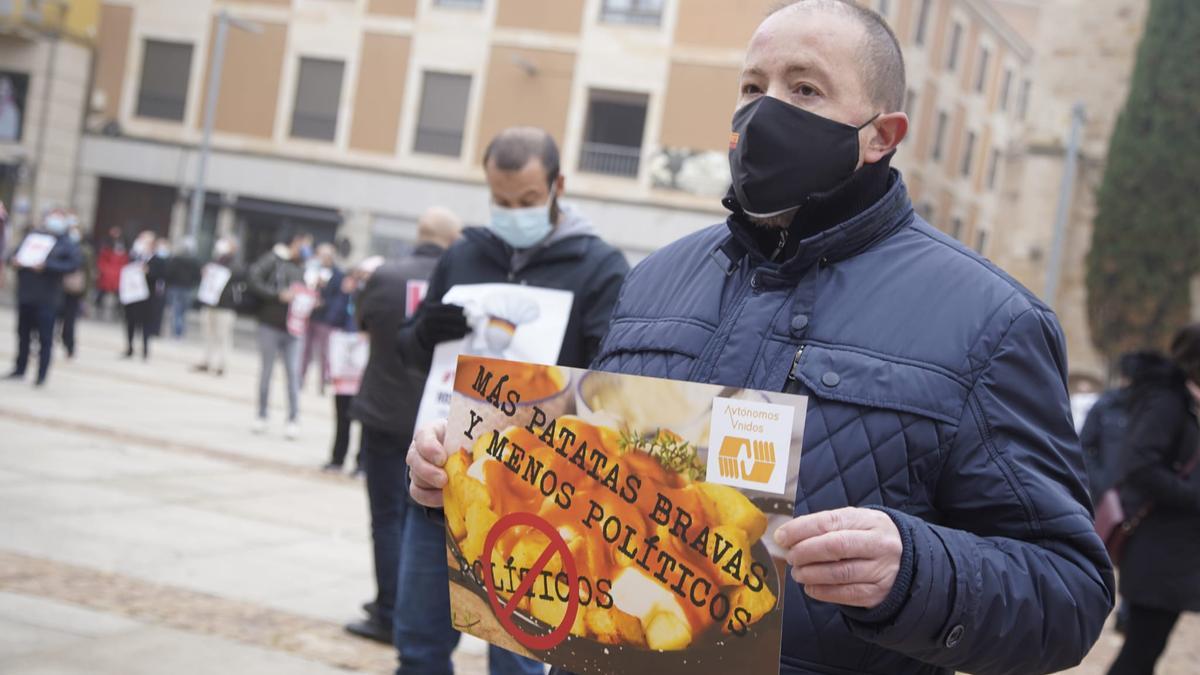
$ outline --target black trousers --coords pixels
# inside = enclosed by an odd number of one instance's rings
[[[1180,615],[1178,611],[1164,610],[1135,605],[1129,607],[1129,615],[1124,644],[1116,659],[1108,671],[1108,675],[1153,675],[1155,666],[1166,647],[1170,635]]]
[[[152,313],[151,300],[147,300],[129,304],[123,307],[126,330],[127,342],[126,354],[131,356],[134,352],[134,342],[135,334],[140,330],[142,341],[142,351],[143,357],[148,357],[150,336],[153,332],[149,325]]]
[[[37,333],[39,345],[37,382],[42,383],[48,374],[53,351],[54,329],[58,311],[57,306],[23,303],[18,305],[18,350],[13,372],[16,375],[24,375],[30,358],[32,335]]]
[[[82,297],[65,294],[60,311],[61,331],[61,338],[69,356],[74,356],[76,347],[76,325],[82,302]]]
[[[336,419],[336,429],[332,452],[331,463],[338,466],[343,466],[348,452],[351,434],[351,418],[349,412],[354,395],[335,395],[334,399]],[[356,463],[357,467],[362,468],[362,460],[363,430],[360,434],[360,443]]]

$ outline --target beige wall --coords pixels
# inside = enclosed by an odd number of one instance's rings
[[[374,14],[390,16],[411,17],[415,16],[417,0],[369,0],[367,10],[368,14]]]
[[[497,27],[575,34],[580,33],[584,8],[584,0],[554,0],[549,2],[545,0],[498,0],[496,23]]]
[[[736,103],[739,68],[673,63],[670,72],[662,126],[661,143],[663,147],[724,152],[728,150],[731,119]]]
[[[676,42],[681,45],[743,50],[757,26],[773,7],[781,3],[777,0],[740,0],[735,2],[728,0],[681,0],[685,7],[680,11],[676,31]]]
[[[404,97],[411,39],[404,36],[370,33],[364,33],[361,52],[350,141],[350,147],[359,150],[388,154],[395,152],[398,137],[400,117]]]
[[[478,153],[475,157],[481,157],[491,139],[500,131],[511,126],[528,125],[547,129],[562,145],[567,129],[567,120],[575,61],[573,53],[545,50],[494,46],[490,57],[478,137]],[[533,64],[537,72],[531,75],[516,64],[516,60]]]
[[[242,0],[240,1],[249,4],[256,4],[280,6],[289,6],[292,4],[292,0]]]
[[[97,38],[97,48],[94,64],[95,90],[104,92],[105,102],[103,113],[106,119],[117,119],[119,116],[133,12],[133,7],[107,4],[102,5]]]
[[[220,131],[264,138],[272,138],[278,100],[288,26],[275,23],[259,22],[264,30],[260,35],[237,30],[229,30],[215,123],[215,128]],[[208,82],[208,55],[212,51],[212,40],[203,56],[205,64],[204,91]],[[210,34],[215,38],[216,22],[214,18]]]

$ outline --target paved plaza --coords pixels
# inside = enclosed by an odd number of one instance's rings
[[[388,673],[396,667],[393,650],[345,635],[340,628],[373,593],[366,502],[361,481],[318,471],[327,458],[333,423],[332,400],[317,396],[310,381],[302,401],[302,438],[292,443],[283,439],[283,374],[278,371],[271,430],[264,436],[251,435],[257,363],[252,353],[240,350],[224,379],[188,372],[200,351],[196,342],[157,341],[150,362],[120,360],[122,333],[116,325],[82,322],[80,353],[74,363],[57,358],[47,386],[38,391],[29,383],[0,382],[0,672],[9,675],[94,674],[109,675],[242,673],[316,675],[351,672]],[[1176,632],[1160,675],[1191,675],[1200,671],[1200,620],[1190,615]],[[1086,664],[1072,673],[1101,675],[1121,641],[1111,631],[1103,637]],[[6,372],[14,351],[12,310],[0,307],[0,365]],[[485,673],[481,644],[471,642],[458,652],[459,673]]]

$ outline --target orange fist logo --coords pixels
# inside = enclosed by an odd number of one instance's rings
[[[752,441],[743,438],[726,436],[722,444],[719,453],[718,464],[720,475],[725,478],[742,480],[755,483],[767,484],[770,480],[776,464],[775,443],[762,441]]]

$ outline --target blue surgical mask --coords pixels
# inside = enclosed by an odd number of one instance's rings
[[[491,208],[491,220],[489,227],[496,235],[514,249],[528,249],[545,239],[553,229],[550,217],[551,206],[538,206],[513,209],[501,207],[493,204]]]
[[[45,226],[48,231],[53,234],[58,235],[64,234],[67,229],[67,223],[66,219],[59,216],[51,216],[46,218],[45,222]]]
[[[313,247],[310,245],[305,245],[301,247],[300,254],[300,259],[303,261],[308,261],[312,257],[313,253]]]

